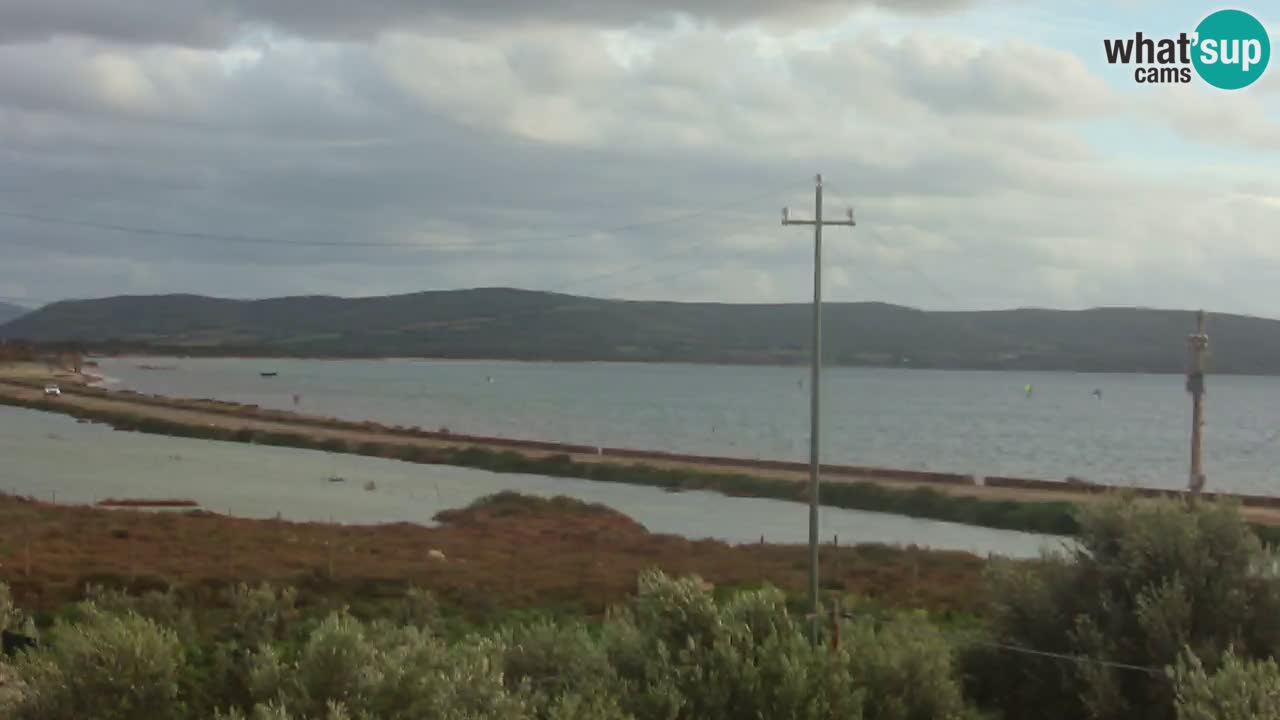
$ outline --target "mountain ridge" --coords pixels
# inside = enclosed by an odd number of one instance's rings
[[[316,295],[241,300],[188,294],[134,295],[56,302],[0,326],[0,337],[44,343],[74,343],[105,351],[303,357],[419,357],[581,361],[658,361],[758,364],[797,364],[807,362],[812,307],[807,303],[701,303],[611,299],[499,287],[348,298]],[[1194,311],[1112,306],[1087,309],[925,310],[875,302],[829,302],[824,305],[824,360],[834,365],[978,369],[1015,369],[1140,372],[1184,372],[1187,354],[1186,337],[1194,326]],[[1280,320],[1215,313],[1209,318],[1213,372],[1280,375]]]
[[[30,308],[10,303],[0,301],[0,326],[1,326],[21,316],[30,312]]]

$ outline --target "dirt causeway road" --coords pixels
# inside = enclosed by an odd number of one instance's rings
[[[776,478],[807,483],[808,474],[805,468],[754,466],[748,460],[700,458],[696,462],[663,457],[659,454],[617,449],[608,454],[567,449],[552,443],[524,442],[494,438],[489,442],[470,436],[443,437],[433,433],[270,410],[213,401],[176,399],[105,390],[88,386],[89,377],[67,373],[56,376],[64,393],[59,397],[46,399],[40,386],[29,376],[19,378],[0,370],[0,404],[25,405],[44,403],[45,409],[73,414],[121,414],[136,420],[157,420],[194,427],[300,434],[319,442],[331,440],[355,444],[369,442],[405,447],[445,448],[480,447],[495,451],[517,452],[531,458],[568,454],[576,462],[632,465],[638,462],[653,467]],[[1090,502],[1102,496],[1073,489],[998,487],[960,482],[878,476],[874,473],[823,468],[823,482],[868,482],[903,491],[925,486],[941,493],[995,500]],[[1251,521],[1280,525],[1280,507],[1242,507],[1242,512]]]

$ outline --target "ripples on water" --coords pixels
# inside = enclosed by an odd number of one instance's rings
[[[653,488],[529,475],[497,474],[463,468],[422,465],[313,451],[116,432],[102,425],[80,424],[65,416],[0,407],[0,490],[66,502],[89,503],[111,496],[192,498],[209,510],[262,519],[279,514],[289,520],[372,523],[402,521],[428,524],[440,509],[463,506],[480,497],[507,489],[543,496],[566,495],[612,507],[636,519],[653,532],[749,543],[764,535],[769,542],[800,543],[807,542],[807,505],[768,500],[735,498],[700,492],[672,494]],[[1039,536],[887,515],[823,508],[823,537],[839,535],[841,543],[864,542],[907,544],[1017,556],[1034,555],[1048,539]],[[375,490],[363,489],[372,480]]]
[[[102,372],[139,391],[190,397],[212,397],[292,410],[298,393],[302,412],[510,437],[750,457],[802,460],[807,459],[808,401],[807,368],[707,366],[664,364],[580,364],[410,360],[344,361],[230,359],[125,359],[104,360]],[[1172,487],[1185,486],[1190,402],[1181,376],[830,368],[823,373],[824,459],[830,462],[1053,479],[1075,476],[1115,484]],[[1211,486],[1245,493],[1280,494],[1275,468],[1280,466],[1280,378],[1211,376],[1208,381],[1205,463]],[[136,365],[177,365],[176,371],[145,371]],[[278,377],[260,378],[260,371],[279,372]],[[1027,383],[1035,388],[1030,399],[1023,392]]]

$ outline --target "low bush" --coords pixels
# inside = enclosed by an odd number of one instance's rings
[[[1223,657],[1216,671],[1210,671],[1196,655],[1187,652],[1172,673],[1176,698],[1176,711],[1178,720],[1257,720],[1263,718],[1280,718],[1280,666],[1271,658],[1259,661],[1242,659],[1232,651],[1228,651]]]
[[[23,682],[23,695],[14,711],[15,720],[150,720],[185,717],[185,707],[179,691],[186,657],[175,633],[132,612],[112,613],[89,606],[81,619],[73,624],[58,624],[50,635],[49,642],[39,650],[22,654],[13,667]]]
[[[1268,657],[1280,647],[1280,586],[1274,576],[1276,560],[1255,537],[1234,506],[1225,503],[1125,500],[1100,503],[1083,514],[1081,535],[1075,548],[1054,553],[1033,564],[1000,563],[993,568],[991,583],[993,640],[1003,645],[1038,649],[1067,658],[1001,652],[988,654],[976,675],[990,684],[979,692],[1011,717],[1172,720],[1177,715],[1174,685],[1164,671],[1190,652],[1196,661],[1212,669],[1229,649],[1248,659]]]
[[[447,639],[434,631],[437,615],[429,596],[417,596],[407,613],[364,622],[341,609],[313,622],[299,619],[290,590],[237,587],[214,627],[186,643],[166,623],[182,616],[165,596],[132,599],[101,590],[56,625],[47,646],[24,656],[15,667],[24,688],[12,715],[19,720],[266,719],[414,720],[424,717],[518,720],[726,720],[755,716],[782,720],[959,718],[964,709],[946,643],[921,616],[845,624],[841,651],[813,646],[778,590],[767,589],[731,594],[719,601],[697,578],[674,579],[653,571],[640,577],[638,593],[594,628],[577,619],[521,618],[492,630]]]
[[[14,605],[11,593],[7,584],[0,582],[0,631],[7,630],[17,625],[18,613]]]

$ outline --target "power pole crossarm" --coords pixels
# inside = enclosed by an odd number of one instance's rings
[[[846,218],[838,220],[823,220],[820,225],[827,226],[855,226],[856,223],[854,219],[853,210],[850,208],[846,210]],[[791,218],[789,212],[789,208],[783,208],[783,225],[818,225],[817,221],[810,219],[799,219]]]
[[[816,646],[819,641],[819,627],[822,619],[819,610],[819,517],[820,409],[820,377],[822,350],[822,287],[821,280],[822,258],[822,227],[827,226],[855,226],[853,210],[848,208],[845,218],[840,220],[823,220],[823,182],[820,174],[815,177],[815,210],[813,220],[792,219],[787,208],[782,209],[782,225],[812,225],[814,229],[813,337],[811,353],[810,416],[809,554],[810,618],[811,642]]]

